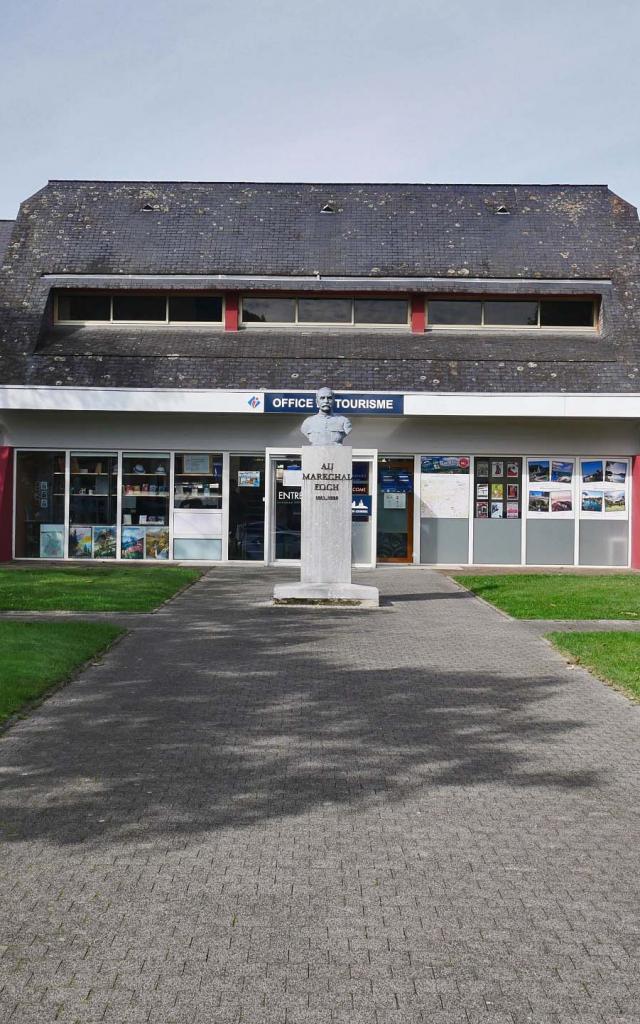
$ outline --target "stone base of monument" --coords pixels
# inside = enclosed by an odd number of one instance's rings
[[[304,447],[302,453],[301,533],[301,577],[299,583],[276,585],[273,596],[275,604],[325,604],[368,607],[379,607],[378,588],[351,584],[351,563],[352,447],[338,445]]]
[[[379,592],[377,588],[349,583],[300,583],[275,585],[273,597],[274,604],[281,605],[326,605],[352,607],[373,608],[379,607]]]

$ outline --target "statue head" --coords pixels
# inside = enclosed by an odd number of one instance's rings
[[[328,415],[332,412],[335,402],[335,397],[331,388],[327,387],[323,387],[318,390],[316,394],[316,404],[319,411]]]

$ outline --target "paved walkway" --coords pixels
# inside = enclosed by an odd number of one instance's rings
[[[542,1024],[630,1024],[640,1019],[639,707],[564,661],[542,640],[427,569],[391,569],[360,577],[379,584],[390,601],[381,611],[273,608],[266,604],[272,585],[283,573],[219,568],[155,615],[149,616],[101,662],[0,738],[0,1019],[15,1024],[58,1022],[312,1024]]]

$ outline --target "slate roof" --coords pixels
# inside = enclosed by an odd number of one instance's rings
[[[0,262],[1,262],[10,240],[15,222],[16,221],[0,219]]]
[[[0,383],[114,386],[308,388],[326,380],[339,387],[409,391],[640,391],[639,227],[636,209],[602,185],[439,185],[51,182],[21,206],[10,249],[5,252],[0,281]],[[305,278],[304,287],[335,288],[327,276],[373,278],[372,287],[385,288],[382,277],[410,279],[393,285],[409,292],[481,289],[474,278],[501,293],[521,293],[526,281],[539,280],[541,289],[586,291],[603,296],[603,331],[591,337],[579,332],[448,333],[267,331],[227,333],[207,328],[50,328],[48,318],[51,275],[69,274],[101,287],[112,286],[99,275],[117,275],[119,287],[141,287],[129,274],[166,275],[158,287],[179,287],[175,275]],[[264,280],[246,281],[246,289],[266,287]],[[334,213],[320,212],[329,203]]]

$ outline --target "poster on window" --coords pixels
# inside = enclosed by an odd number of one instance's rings
[[[573,483],[575,462],[571,459],[544,457],[527,459],[528,479],[528,491],[526,507],[528,518],[551,519],[570,519],[574,517]]]
[[[475,518],[488,518],[493,520],[520,519],[521,512],[522,459],[517,457],[487,457],[475,460],[475,477],[474,481],[475,493]]]
[[[628,496],[627,492],[629,472],[629,460],[612,458],[581,459],[580,517],[584,519],[628,519]]]

